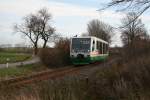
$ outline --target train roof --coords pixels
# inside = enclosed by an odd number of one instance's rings
[[[70,39],[77,38],[89,38],[96,39],[104,43],[108,44],[108,42],[99,38],[98,38],[94,36],[86,36],[82,37],[73,37]]]

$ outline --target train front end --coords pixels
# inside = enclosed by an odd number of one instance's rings
[[[91,62],[90,58],[91,44],[91,38],[90,37],[88,38],[79,38],[75,37],[71,39],[70,48],[70,56],[71,60],[74,65],[78,65],[89,64]]]

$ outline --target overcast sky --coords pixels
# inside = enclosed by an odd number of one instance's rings
[[[49,11],[53,16],[53,20],[50,24],[56,27],[57,33],[60,33],[62,36],[67,37],[72,37],[76,35],[82,35],[80,34],[86,32],[88,22],[93,19],[98,19],[113,26],[114,27],[116,27],[120,25],[120,19],[125,15],[122,13],[116,13],[111,9],[109,9],[101,13],[97,11],[100,8],[106,3],[111,0],[63,0],[0,0],[0,44],[9,44],[26,43],[29,41],[24,39],[19,35],[21,34],[15,34],[13,31],[13,25],[16,23],[21,23],[24,16],[29,15],[27,14],[33,13],[44,7],[47,7]],[[150,21],[150,17],[148,14],[144,14],[142,17],[143,22],[146,24],[146,27],[149,31]],[[120,39],[119,38],[119,34],[117,33],[115,37],[113,39],[113,45],[121,45]]]

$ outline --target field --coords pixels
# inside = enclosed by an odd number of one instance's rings
[[[0,64],[3,64],[8,62],[9,63],[22,61],[26,60],[32,57],[30,56],[32,55],[27,54],[23,54],[11,53],[4,52],[0,52]]]
[[[17,66],[19,67],[8,68],[4,68],[0,69],[0,77],[1,79],[14,77],[19,76],[28,75],[32,73],[44,70],[46,70],[46,67],[45,67],[40,64],[29,64],[31,65]]]

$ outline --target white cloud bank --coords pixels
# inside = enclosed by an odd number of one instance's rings
[[[43,7],[47,7],[49,10],[53,15],[58,17],[59,16],[83,16],[97,18],[99,17],[99,12],[95,10],[99,9],[97,8],[83,7],[71,4],[61,3],[56,2],[52,1],[44,0],[7,0],[3,1],[0,1],[0,12],[11,13],[22,16],[24,16],[32,12],[34,12],[38,10]],[[120,18],[120,15],[116,14],[115,15],[113,11],[107,11],[102,14],[104,16],[109,16],[110,18],[114,17],[112,18]]]
[[[76,5],[64,3],[61,3],[48,0],[0,0],[0,14],[5,14],[16,15],[14,16],[18,18],[11,18],[10,20],[6,20],[4,16],[0,20],[0,34],[6,35],[4,34],[10,34],[14,31],[11,29],[14,22],[20,22],[22,18],[23,17],[42,8],[45,7],[49,9],[50,13],[52,13],[54,20],[55,26],[60,33],[79,33],[86,32],[86,25],[88,22],[89,21],[93,19],[99,19],[115,27],[119,25],[117,24],[120,24],[120,19],[125,15],[122,13],[115,13],[114,11],[108,10],[102,13],[100,13],[97,11],[95,11],[99,8],[85,7],[84,7]],[[10,42],[14,40],[16,41],[16,42],[20,42],[20,39],[17,41],[17,37],[15,37],[15,39],[11,39],[11,41],[9,41],[10,39],[11,38],[7,39],[5,35],[5,39],[2,37],[0,37],[0,44],[1,42],[2,41]],[[146,20],[150,20],[148,15],[148,17],[141,17]],[[69,22],[67,18],[69,18],[70,19],[72,23]],[[64,20],[59,22],[60,18],[62,20]],[[8,17],[13,17],[11,16],[5,16]],[[114,42],[116,45],[118,42],[117,43]],[[77,18],[77,19],[75,18],[76,16]],[[14,37],[10,36],[11,37],[13,38]],[[7,35],[8,36],[9,38],[9,35]],[[2,16],[4,15],[0,15]],[[64,23],[61,23],[62,22]]]

